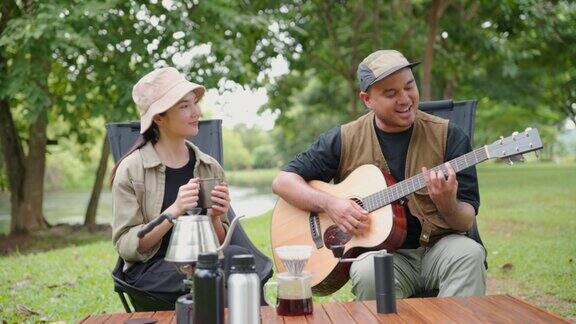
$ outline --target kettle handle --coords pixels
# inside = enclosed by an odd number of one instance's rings
[[[142,238],[151,231],[157,226],[165,220],[165,219],[172,223],[173,223],[173,219],[174,219],[172,215],[164,213],[150,222],[145,225],[139,232],[138,230],[137,236],[138,238]]]

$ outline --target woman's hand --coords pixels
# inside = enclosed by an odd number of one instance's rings
[[[180,187],[175,201],[166,211],[177,217],[181,216],[188,210],[197,207],[199,198],[199,178],[193,178],[186,184]]]
[[[230,198],[227,183],[225,182],[221,182],[215,186],[211,193],[212,208],[211,206],[212,213],[211,214],[214,220],[227,213],[230,207]]]

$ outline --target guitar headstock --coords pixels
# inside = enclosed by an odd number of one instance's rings
[[[488,154],[488,158],[508,158],[516,160],[521,160],[517,157],[524,153],[535,151],[541,149],[543,146],[537,129],[528,128],[523,132],[515,132],[511,135],[505,138],[502,138],[485,147]]]

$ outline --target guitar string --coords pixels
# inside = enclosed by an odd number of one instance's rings
[[[419,172],[419,174],[399,182],[394,185],[363,198],[362,201],[367,211],[371,212],[403,197],[424,187],[425,187],[425,180],[423,174]],[[455,172],[458,172],[488,159],[485,149],[482,147],[449,161]],[[447,170],[443,164],[432,168],[429,171],[438,171],[440,170],[447,174]]]

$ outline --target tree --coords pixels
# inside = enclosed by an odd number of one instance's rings
[[[136,117],[130,97],[131,89],[136,80],[154,67],[173,65],[177,62],[177,57],[189,50],[210,44],[210,51],[206,54],[196,56],[194,60],[180,67],[196,82],[200,82],[209,87],[216,87],[224,75],[239,82],[255,79],[257,70],[249,60],[261,32],[269,25],[250,10],[258,11],[267,2],[263,1],[254,1],[250,4],[241,2],[232,4],[222,0],[198,3],[194,1],[174,2],[171,6],[143,1],[117,2],[103,15],[96,16],[99,35],[103,30],[108,37],[95,37],[94,42],[99,53],[107,53],[104,57],[96,56],[83,67],[88,83],[96,80],[99,86],[94,96],[95,100],[87,101],[96,116],[107,115],[108,121],[119,121]],[[108,156],[108,145],[104,140],[99,166],[85,220],[85,224],[90,226],[94,225],[97,204],[105,173]],[[120,103],[120,109],[110,110],[110,102]],[[236,53],[233,60],[230,53]],[[155,27],[150,29],[150,23]],[[94,106],[100,107],[94,111]]]
[[[2,148],[7,169],[11,195],[12,232],[22,232],[46,228],[47,224],[42,215],[43,184],[47,138],[46,133],[49,109],[54,106],[55,101],[48,88],[50,80],[51,62],[43,53],[50,53],[49,46],[58,36],[49,36],[47,40],[44,31],[50,28],[50,18],[44,17],[34,21],[35,16],[39,10],[35,3],[26,0],[20,8],[12,1],[4,1],[2,5],[2,16],[0,24],[0,32],[4,35],[0,39],[0,64],[2,89],[0,107],[0,122],[3,126],[1,132]],[[28,139],[23,142],[12,113],[12,109],[24,115],[30,122],[27,133]],[[9,100],[10,96],[18,96],[20,100]]]
[[[255,78],[255,65],[243,63],[250,59],[250,51],[240,53],[232,60],[230,56],[237,43],[253,44],[254,36],[258,29],[268,27],[261,20],[243,13],[248,5],[242,2],[231,6],[224,1],[203,2],[201,6],[194,1],[176,2],[170,6],[146,1],[61,1],[46,3],[3,1],[0,22],[0,67],[1,71],[0,118],[2,125],[2,147],[11,195],[12,232],[30,232],[49,226],[42,216],[43,183],[48,126],[50,120],[59,118],[70,123],[66,132],[54,136],[75,136],[80,144],[91,145],[105,132],[91,127],[91,120],[105,117],[112,121],[137,117],[131,102],[131,88],[136,80],[154,67],[171,64],[174,56],[201,44],[216,43],[209,55],[202,55],[186,66],[194,80],[213,87],[224,73],[238,80]],[[105,173],[106,147],[103,147],[99,176],[95,182],[93,207]],[[93,223],[93,217],[88,216],[86,223]],[[191,19],[192,15],[197,15],[198,22]],[[215,57],[223,64],[214,64]]]
[[[341,2],[319,1],[288,1],[273,14],[278,29],[267,43],[288,60],[291,72],[275,80],[267,86],[270,99],[266,109],[281,111],[277,125],[288,140],[278,136],[279,152],[287,152],[295,146],[282,146],[293,139],[291,134],[308,143],[322,131],[327,130],[332,124],[323,125],[313,133],[298,132],[296,127],[311,127],[310,120],[331,116],[336,120],[351,120],[364,111],[357,101],[358,90],[355,85],[355,69],[362,58],[378,47],[400,49],[409,59],[418,60],[423,57],[423,64],[414,70],[416,75],[422,77],[419,83],[423,100],[449,98],[479,98],[477,143],[482,144],[498,135],[511,132],[512,123],[505,124],[489,118],[516,119],[521,126],[556,127],[567,117],[573,120],[576,110],[574,94],[576,74],[571,57],[575,56],[572,44],[576,35],[574,20],[576,13],[575,5],[568,1],[546,1],[520,0],[500,2],[488,1],[450,1],[431,0],[418,2],[402,1],[389,1],[385,5],[377,1],[355,1]],[[312,106],[298,95],[314,81],[319,82],[312,91],[322,99]]]

